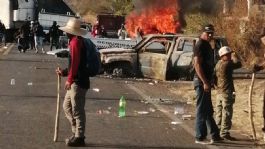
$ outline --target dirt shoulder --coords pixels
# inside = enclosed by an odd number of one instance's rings
[[[242,80],[234,80],[236,92],[236,100],[234,106],[233,124],[232,128],[231,133],[235,132],[244,135],[251,136],[252,133],[250,123],[248,111],[249,110],[248,101],[249,88],[251,81],[250,79]],[[263,123],[262,113],[263,99],[265,81],[264,79],[262,80],[256,80],[254,85],[253,96],[253,101],[254,119],[255,127],[257,135],[258,140],[261,141],[263,140],[263,134],[261,130]],[[193,100],[193,104],[195,108],[195,92],[194,92],[192,84],[181,84],[181,89],[177,87],[171,87],[170,90],[176,94],[183,97],[188,100]],[[212,98],[213,104],[215,107],[216,94],[216,90],[213,90],[212,94]]]

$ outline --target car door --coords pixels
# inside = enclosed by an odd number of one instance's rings
[[[162,39],[158,39],[154,38],[140,49],[138,53],[138,60],[139,68],[141,75],[145,77],[150,78],[161,80],[165,80],[166,78],[166,73],[168,60],[168,56],[167,54],[170,47],[172,43],[168,40]]]
[[[171,58],[171,62],[174,68],[181,67],[186,67],[190,65],[192,59],[193,49],[195,44],[198,40],[197,38],[187,37],[179,37],[177,40],[176,45],[172,54]]]
[[[179,37],[176,42],[177,43],[174,49],[171,57],[172,71],[177,78],[184,77],[182,76],[187,76],[192,66],[193,50],[195,44],[198,40],[198,38],[194,37]]]

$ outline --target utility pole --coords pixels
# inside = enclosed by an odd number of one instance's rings
[[[251,17],[250,16],[250,10],[253,4],[253,0],[247,0],[248,14],[247,18]]]
[[[223,8],[223,14],[227,14],[229,10],[228,9],[228,0],[223,0],[223,5],[224,3]]]

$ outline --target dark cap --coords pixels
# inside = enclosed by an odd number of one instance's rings
[[[203,32],[212,33],[214,32],[214,26],[212,24],[208,24],[203,27]]]

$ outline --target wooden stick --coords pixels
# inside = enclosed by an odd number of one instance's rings
[[[57,108],[56,112],[55,127],[54,138],[54,142],[57,142],[58,136],[59,122],[60,108],[60,95],[61,81],[61,77],[62,76],[58,75],[57,88]]]
[[[262,127],[263,135],[263,141],[265,141],[265,90],[264,88],[263,102],[263,129]]]
[[[254,142],[256,139],[256,133],[254,124],[253,119],[253,113],[252,98],[253,89],[255,78],[255,73],[252,74],[252,79],[251,84],[249,88],[249,117],[252,130],[253,138]]]

